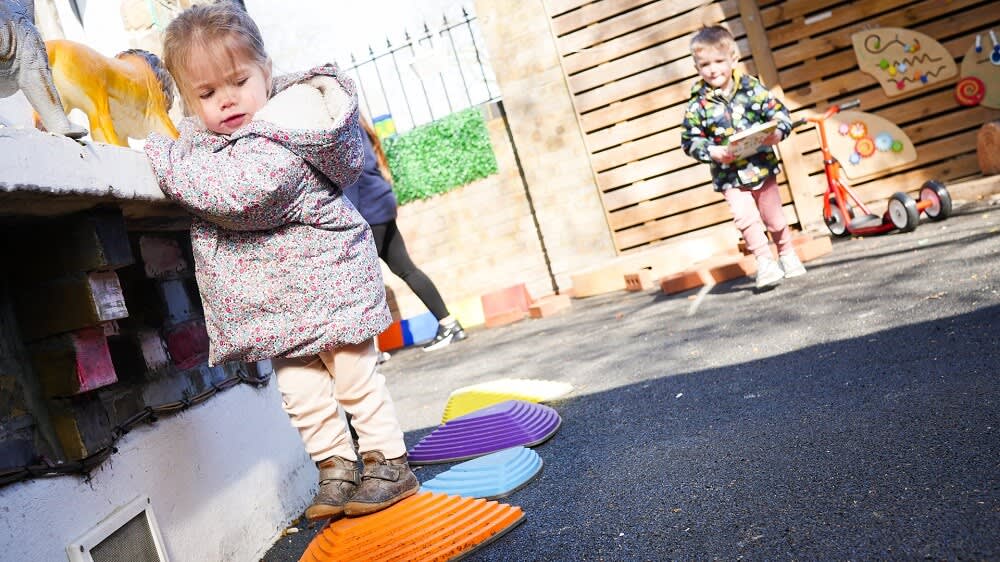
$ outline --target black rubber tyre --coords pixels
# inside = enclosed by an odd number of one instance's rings
[[[831,233],[836,237],[844,237],[849,235],[846,222],[839,208],[836,204],[834,196],[829,198],[831,211],[831,215],[830,219],[824,221]]]
[[[893,226],[903,232],[910,232],[916,229],[919,222],[919,213],[915,200],[904,192],[897,192],[893,194],[888,203],[888,214]]]
[[[923,211],[929,219],[936,221],[940,221],[949,217],[952,212],[952,200],[948,191],[944,184],[934,180],[929,180],[923,184],[920,190],[918,201],[932,200],[932,205]]]

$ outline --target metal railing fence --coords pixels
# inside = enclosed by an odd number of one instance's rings
[[[485,54],[484,46],[475,17],[463,7],[461,19],[451,22],[445,14],[440,27],[433,29],[424,22],[422,32],[415,36],[404,30],[403,42],[395,43],[387,37],[384,49],[377,51],[369,45],[367,56],[360,58],[351,53],[351,65],[341,65],[356,82],[362,110],[376,123],[388,121],[396,132],[403,132],[466,108],[499,99],[499,90]]]

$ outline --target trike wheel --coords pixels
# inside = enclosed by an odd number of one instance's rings
[[[919,201],[930,201],[932,204],[923,211],[929,219],[936,221],[944,220],[950,216],[952,211],[952,200],[946,187],[941,183],[933,180],[929,180],[922,185],[919,195]]]
[[[826,225],[832,234],[837,237],[843,237],[849,234],[846,222],[838,206],[837,207],[835,197],[829,197],[830,211],[830,218],[825,220]]]
[[[888,213],[893,226],[903,232],[908,232],[912,231],[917,227],[919,220],[919,212],[915,201],[908,194],[901,192],[894,193],[888,203]]]

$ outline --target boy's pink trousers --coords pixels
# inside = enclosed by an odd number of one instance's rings
[[[777,247],[779,255],[792,254],[794,249],[791,243],[791,234],[782,207],[780,194],[777,182],[774,176],[769,176],[761,188],[753,191],[731,188],[722,192],[733,214],[736,227],[740,230],[747,246],[747,250],[757,257],[773,257],[768,246],[768,240],[765,230],[769,231]]]

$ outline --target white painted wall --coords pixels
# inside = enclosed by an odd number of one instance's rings
[[[241,384],[177,415],[162,418],[153,425],[138,427],[118,441],[119,450],[97,469],[89,482],[75,475],[26,481],[0,488],[0,559],[21,562],[54,562],[68,560],[64,548],[110,514],[139,495],[149,495],[171,562],[242,562],[259,560],[293,518],[302,512],[311,499],[318,474],[284,412],[274,379],[262,390]]]

